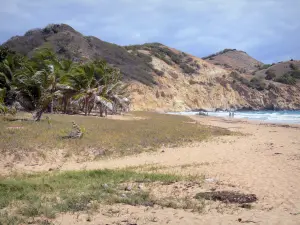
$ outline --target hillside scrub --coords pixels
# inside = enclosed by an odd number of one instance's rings
[[[276,81],[281,83],[291,85],[295,85],[296,83],[296,79],[289,74],[287,74],[289,73],[285,74],[276,79]]]
[[[276,78],[276,75],[274,70],[269,69],[266,71],[266,75],[265,79],[268,80],[272,80]]]
[[[247,79],[238,74],[238,73],[234,71],[229,75],[234,79],[234,84],[237,80],[238,81],[243,84],[250,88],[255,89],[259,91],[262,91],[266,89],[266,85],[263,80],[255,77],[250,80],[250,81]]]
[[[214,54],[212,54],[208,56],[201,58],[205,60],[206,59],[212,59],[213,61],[213,57],[223,54],[224,54],[231,51],[236,51],[236,49],[225,49],[223,50],[218,52]]]
[[[293,70],[298,70],[298,68],[294,63],[290,63],[289,67]]]

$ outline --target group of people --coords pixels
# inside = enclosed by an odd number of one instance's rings
[[[234,117],[235,113],[230,111],[229,113],[229,117]]]

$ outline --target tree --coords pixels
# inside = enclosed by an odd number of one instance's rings
[[[51,48],[47,46],[36,50],[30,59],[8,52],[2,52],[3,57],[0,66],[1,109],[5,110],[8,103],[5,99],[10,99],[10,102],[19,102],[24,109],[29,112],[33,112],[33,116],[34,120],[39,121],[46,110],[53,112],[54,107],[66,113],[71,101],[76,101],[78,106],[82,106],[81,109],[87,116],[95,106],[99,107],[101,116],[109,110],[115,113],[121,108],[126,108],[129,98],[125,98],[126,86],[121,84],[121,75],[119,70],[110,66],[105,62],[101,60],[85,63],[73,63],[72,61],[58,58]]]
[[[33,115],[34,121],[39,121],[43,113],[46,109],[55,96],[59,96],[60,92],[58,91],[54,91],[55,79],[55,75],[50,71],[45,69],[39,70],[35,70],[32,66],[27,64],[20,70],[18,72],[16,76],[17,96],[17,101],[28,111],[34,111]]]
[[[84,111],[85,115],[87,115],[89,111],[89,105],[94,98],[95,95],[97,91],[98,85],[98,83],[95,77],[95,66],[91,63],[88,64],[80,65],[73,68],[72,72],[73,73],[68,75],[67,79],[68,84],[70,85],[72,89],[76,90],[77,94],[73,97],[76,99],[80,99],[84,101]]]

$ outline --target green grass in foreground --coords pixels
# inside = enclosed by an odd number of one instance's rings
[[[73,212],[97,209],[100,204],[108,204],[121,203],[133,205],[142,205],[149,206],[156,204],[168,207],[196,208],[190,202],[183,200],[181,205],[170,196],[170,199],[161,201],[152,197],[148,192],[135,187],[130,191],[124,191],[124,183],[134,183],[132,184],[142,183],[161,182],[164,184],[168,184],[182,180],[191,180],[195,181],[202,178],[188,177],[182,177],[174,175],[151,173],[138,173],[131,170],[96,170],[94,171],[62,172],[60,173],[44,173],[29,175],[17,175],[12,177],[0,178],[0,224],[17,224],[21,222],[25,222],[30,218],[37,218],[41,216],[44,218],[55,218],[57,213],[66,212]]]
[[[104,151],[106,155],[127,155],[156,149],[163,146],[167,146],[172,147],[196,141],[202,141],[214,136],[227,135],[232,134],[228,130],[216,127],[210,127],[188,122],[193,122],[193,120],[184,116],[162,114],[146,112],[136,112],[132,115],[147,118],[139,120],[117,120],[95,117],[86,117],[77,115],[73,116],[67,115],[50,115],[52,123],[51,128],[46,120],[40,122],[26,121],[5,121],[4,117],[0,117],[0,153],[12,153],[21,157],[24,153],[37,151],[41,153],[55,149],[64,149],[70,155],[83,152],[92,149]],[[69,140],[61,139],[60,136],[66,135],[72,128],[71,121],[74,121],[86,131],[82,139],[74,140]],[[11,129],[11,127],[21,127],[21,129]]]

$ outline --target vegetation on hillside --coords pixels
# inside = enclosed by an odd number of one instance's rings
[[[226,53],[232,51],[236,51],[236,49],[225,49],[223,50],[218,52],[202,58],[202,59],[206,60],[207,59],[214,59],[212,58],[218,55]]]
[[[38,122],[41,118],[43,112],[48,111],[48,112],[59,111],[66,113],[71,112],[84,112],[87,116],[94,107],[98,107],[101,115],[109,110],[115,113],[119,110],[127,108],[128,100],[125,96],[126,94],[126,87],[121,84],[121,75],[119,70],[111,67],[105,62],[101,60],[83,63],[75,63],[70,60],[58,58],[56,54],[48,47],[40,48],[36,50],[31,58],[24,57],[13,52],[6,48],[0,47],[0,94],[1,92],[0,105],[1,111],[7,111],[7,108],[21,108],[26,111],[33,113],[33,118]]]
[[[40,48],[45,45],[50,45],[59,57],[71,60],[75,62],[84,62],[102,59],[106,61],[109,65],[113,65],[120,70],[124,81],[135,80],[148,86],[152,86],[157,84],[153,76],[151,68],[139,58],[127,52],[125,48],[121,46],[103,41],[93,36],[85,36],[68,25],[66,24],[51,24],[41,29],[34,29],[27,32],[22,36],[14,36],[2,45],[6,46],[20,54],[31,57],[36,48]]]
[[[297,66],[293,63],[290,63],[289,65],[290,71],[287,72],[279,76],[277,76],[275,70],[271,68],[266,71],[265,74],[266,74],[265,79],[268,80],[273,80],[273,81],[281,83],[290,85],[294,85],[297,83],[297,79],[300,79],[300,71]]]
[[[142,54],[144,53],[139,52],[139,50],[144,50],[148,51],[154,56],[160,59],[169,65],[177,65],[182,69],[183,73],[190,74],[194,73],[198,70],[200,69],[200,65],[196,63],[193,59],[189,57],[184,53],[177,53],[159,43],[146,43],[148,44],[140,45],[136,45],[126,46],[125,48],[141,58],[152,67],[151,64],[152,59],[150,55]],[[163,74],[159,71],[157,71],[153,70],[159,75]]]
[[[266,89],[266,83],[262,80],[264,79],[253,77],[250,81],[239,74],[238,72],[234,71],[229,75],[233,78],[233,83],[235,83],[237,81],[245,85],[250,88],[255,89],[259,91],[262,91]]]

